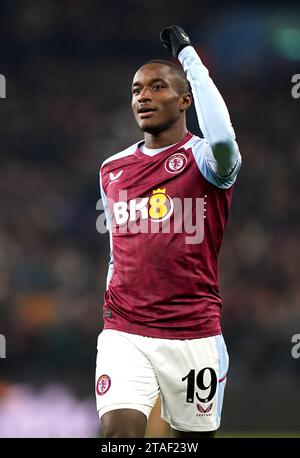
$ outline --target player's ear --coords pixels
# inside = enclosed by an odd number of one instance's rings
[[[186,111],[191,106],[192,102],[192,94],[190,93],[186,93],[181,95],[180,106],[180,110],[182,111]]]

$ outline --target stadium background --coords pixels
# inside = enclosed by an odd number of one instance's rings
[[[170,57],[159,42],[159,32],[166,25],[177,23],[186,28],[228,105],[243,159],[220,259],[221,287],[224,301],[223,327],[231,359],[231,364],[220,434],[299,434],[300,360],[291,357],[291,336],[300,332],[299,233],[299,180],[300,158],[299,117],[300,100],[291,96],[291,76],[300,72],[300,10],[288,3],[207,2],[168,0],[164,2],[131,0],[117,1],[26,0],[0,2],[0,73],[6,77],[7,89],[6,99],[0,99],[0,196],[0,333],[6,336],[8,358],[0,360],[0,437],[91,437],[100,434],[94,403],[94,368],[97,336],[101,326],[101,308],[108,258],[108,237],[96,232],[99,166],[103,160],[141,137],[130,110],[130,83],[134,72],[146,59]],[[189,116],[190,130],[200,133],[192,111]]]

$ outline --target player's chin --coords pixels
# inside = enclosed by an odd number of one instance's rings
[[[161,124],[155,123],[150,120],[145,119],[140,122],[139,121],[139,126],[142,131],[146,133],[150,133],[151,134],[156,135],[165,130],[165,126]]]

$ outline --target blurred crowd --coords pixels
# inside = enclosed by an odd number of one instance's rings
[[[155,15],[148,2],[123,1],[121,11],[117,14],[118,2],[45,1],[41,3],[25,0],[14,10],[11,2],[1,2],[1,72],[7,79],[7,98],[0,101],[0,194],[1,198],[0,227],[0,332],[7,338],[7,359],[0,361],[0,381],[7,383],[18,381],[38,385],[53,380],[72,386],[78,397],[92,397],[97,336],[102,326],[101,311],[108,257],[108,237],[96,232],[99,166],[105,158],[121,150],[141,137],[130,110],[130,84],[134,71],[145,61],[154,57],[167,57],[158,40],[158,25],[153,26]],[[290,356],[290,337],[299,331],[300,310],[299,255],[300,210],[298,205],[300,158],[299,116],[300,101],[291,97],[291,66],[282,59],[260,74],[245,64],[245,56],[241,56],[240,71],[227,77],[218,70],[208,46],[198,49],[227,103],[243,159],[243,165],[235,187],[231,214],[220,257],[220,275],[223,300],[223,325],[234,367],[239,376],[272,377],[275,371],[282,377],[293,377],[299,370]],[[190,14],[182,23],[201,39],[201,27],[196,27],[197,2],[191,2]],[[169,25],[169,8],[172,3],[174,18],[180,2],[167,2],[159,11],[159,25]],[[193,111],[189,116],[190,129],[200,134]],[[201,21],[211,20],[212,11],[202,7]],[[209,37],[203,35],[203,42],[209,42]]]
[[[39,390],[35,390],[31,387],[23,384],[8,384],[0,383],[0,438],[25,438],[29,437],[42,438],[58,438],[97,437],[99,434],[99,422],[94,414],[94,404],[92,399],[84,400],[79,400],[72,394],[68,388],[62,385],[51,383]]]

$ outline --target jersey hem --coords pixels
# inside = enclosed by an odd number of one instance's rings
[[[175,331],[171,334],[169,330],[167,332],[156,329],[146,328],[136,327],[130,326],[130,329],[127,328],[129,327],[112,324],[105,322],[103,330],[108,329],[115,330],[123,332],[130,334],[134,334],[146,337],[177,340],[189,340],[201,338],[211,337],[222,334],[222,330],[221,327],[216,328],[202,332],[197,331],[193,332],[175,332]]]

